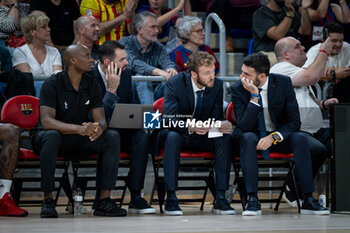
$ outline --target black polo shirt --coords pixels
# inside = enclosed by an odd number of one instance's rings
[[[71,84],[67,71],[64,71],[50,77],[49,79],[45,81],[41,89],[39,101],[39,106],[47,106],[56,109],[56,115],[55,119],[67,123],[76,124],[80,125],[84,122],[88,122],[91,109],[103,107],[102,100],[102,95],[99,84],[95,79],[87,74],[84,74],[81,81],[79,91],[76,91]]]

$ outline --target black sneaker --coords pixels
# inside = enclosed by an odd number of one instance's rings
[[[41,218],[58,218],[58,215],[56,209],[55,211],[56,203],[53,199],[49,198],[45,200],[44,199],[41,210],[40,215]]]
[[[119,217],[128,215],[127,214],[127,211],[117,206],[113,200],[109,197],[98,201],[96,208],[94,211],[93,215],[98,216]]]
[[[156,212],[155,208],[151,207],[147,204],[147,201],[140,196],[138,197],[136,197],[135,200],[131,201],[129,205],[129,210],[128,208],[129,213],[136,214],[152,214]]]
[[[220,198],[216,200],[215,201],[212,209],[212,213],[220,215],[232,215],[236,214],[236,211],[231,207],[229,202],[224,198]]]
[[[257,197],[250,196],[248,202],[247,208],[244,209],[242,213],[243,216],[254,216],[261,215],[262,211],[261,210],[261,206],[257,198]]]
[[[317,215],[329,215],[330,213],[329,209],[322,207],[317,200],[316,201],[313,197],[309,197],[306,201],[304,201],[303,205],[302,205],[300,213],[302,214]]]
[[[296,208],[298,207],[297,203],[297,199],[294,194],[289,188],[290,187],[286,186],[286,189],[282,197],[286,202],[286,203],[290,205],[291,207]],[[302,202],[299,198],[299,202],[301,206],[302,204]]]
[[[164,210],[165,215],[175,216],[179,216],[183,215],[183,213],[180,207],[179,206],[178,201],[177,199],[173,199],[171,200],[167,200],[166,203],[165,208],[165,212]]]

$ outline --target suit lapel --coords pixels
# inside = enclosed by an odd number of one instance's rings
[[[98,68],[98,64],[100,63],[96,63],[93,71],[93,75],[96,79],[97,77],[97,79],[100,84],[103,95],[106,93],[106,88],[100,73]]]
[[[191,76],[189,75],[185,75],[185,85],[189,106],[189,111],[192,115],[192,113],[194,109],[194,96],[192,84],[191,80]]]
[[[276,91],[276,87],[275,78],[274,80],[273,76],[269,76],[269,82],[267,91],[268,97],[268,104],[269,112],[271,120],[274,124],[276,124],[276,120],[275,115],[273,108],[276,102],[276,99],[280,97],[276,96],[278,94]]]

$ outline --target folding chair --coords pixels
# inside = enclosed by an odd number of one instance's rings
[[[92,190],[96,190],[96,185],[88,185],[88,182],[92,181],[96,181],[96,174],[91,175],[85,174],[82,176],[78,174],[78,170],[82,168],[85,169],[96,168],[97,158],[98,154],[87,158],[79,159],[72,159],[73,177],[74,175],[73,188],[79,185],[83,193],[83,201],[92,203],[96,199],[89,199],[85,198],[86,191]],[[128,175],[119,175],[118,173],[117,183],[114,190],[121,190],[121,197],[113,199],[114,201],[119,202],[120,208],[123,204],[126,192],[127,187]],[[130,160],[131,154],[123,152],[121,152],[120,155],[119,168],[130,168]],[[124,183],[120,184],[119,185],[119,181]]]
[[[26,131],[35,130],[39,117],[39,101],[37,97],[23,95],[13,97],[6,102],[3,107],[1,113],[1,122],[13,124]],[[42,203],[42,200],[20,200],[20,198],[22,191],[35,192],[40,192],[41,188],[29,187],[23,188],[23,182],[41,182],[41,177],[34,174],[31,176],[26,175],[25,177],[15,176],[13,180],[12,194],[16,203],[31,204],[35,204]],[[59,157],[57,159],[56,168],[63,169],[63,173],[61,177],[55,177],[55,181],[59,183],[59,186],[54,189],[57,191],[55,201],[57,201],[62,187],[68,198],[72,201],[72,192],[69,181],[67,167],[68,169],[68,162],[65,158]],[[19,170],[26,169],[40,169],[40,157],[31,150],[23,148],[20,148],[19,153],[18,168]]]
[[[216,190],[215,192],[214,173],[213,169],[215,158],[215,152],[200,152],[188,150],[180,152],[180,173],[177,181],[183,183],[178,185],[178,190],[204,190],[202,198],[179,198],[179,203],[190,202],[200,202],[201,204],[200,210],[203,210],[204,204],[206,197],[208,189],[209,188],[214,197]],[[165,196],[164,177],[161,171],[163,168],[163,163],[164,149],[162,149],[159,156],[152,156],[153,165],[155,178],[151,194],[150,205],[153,201],[157,201],[154,198],[155,191],[157,191],[160,210],[161,214],[163,211],[162,205],[163,205]],[[195,175],[195,176],[181,172],[181,168],[205,168],[205,174],[201,175]],[[161,98],[154,102],[154,111],[158,110],[163,113],[163,102],[164,98]],[[184,186],[185,182],[180,181],[201,181],[205,183],[197,186]]]
[[[294,171],[295,164],[294,163],[293,154],[288,154],[276,152],[270,152],[270,156],[267,160],[263,159],[262,155],[258,153],[258,168],[288,168],[288,175],[284,175],[264,176],[259,175],[258,180],[261,181],[283,181],[283,186],[271,186],[273,185],[265,186],[259,186],[257,190],[269,191],[280,190],[279,197],[276,199],[272,198],[272,194],[269,199],[259,199],[260,202],[265,203],[276,203],[274,210],[277,211],[283,194],[286,188],[287,177],[290,173],[292,178],[294,187],[293,191],[298,200],[299,200]],[[234,185],[237,185],[237,190],[238,190],[243,208],[245,208],[247,201],[247,196],[244,183],[243,177],[240,177],[239,173],[241,168],[240,160],[240,156],[236,155],[234,161],[233,159],[235,177],[234,181]],[[236,120],[234,112],[234,107],[231,101],[226,110],[226,120],[230,121],[234,125],[236,125]],[[297,200],[298,210],[300,213],[300,204]]]

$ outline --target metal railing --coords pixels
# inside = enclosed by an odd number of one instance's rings
[[[226,76],[226,31],[224,23],[216,13],[210,13],[207,17],[205,23],[205,44],[209,45],[210,44],[211,26],[211,25],[213,21],[218,25],[219,29],[219,50],[220,56],[219,54],[220,70],[220,75],[222,76]]]
[[[166,78],[162,76],[142,76],[134,75],[136,76],[132,76],[132,81],[166,81]],[[239,80],[240,79],[239,76],[217,76],[217,78],[218,78],[225,82],[234,82]],[[45,81],[48,77],[49,76],[34,76],[34,81]]]

